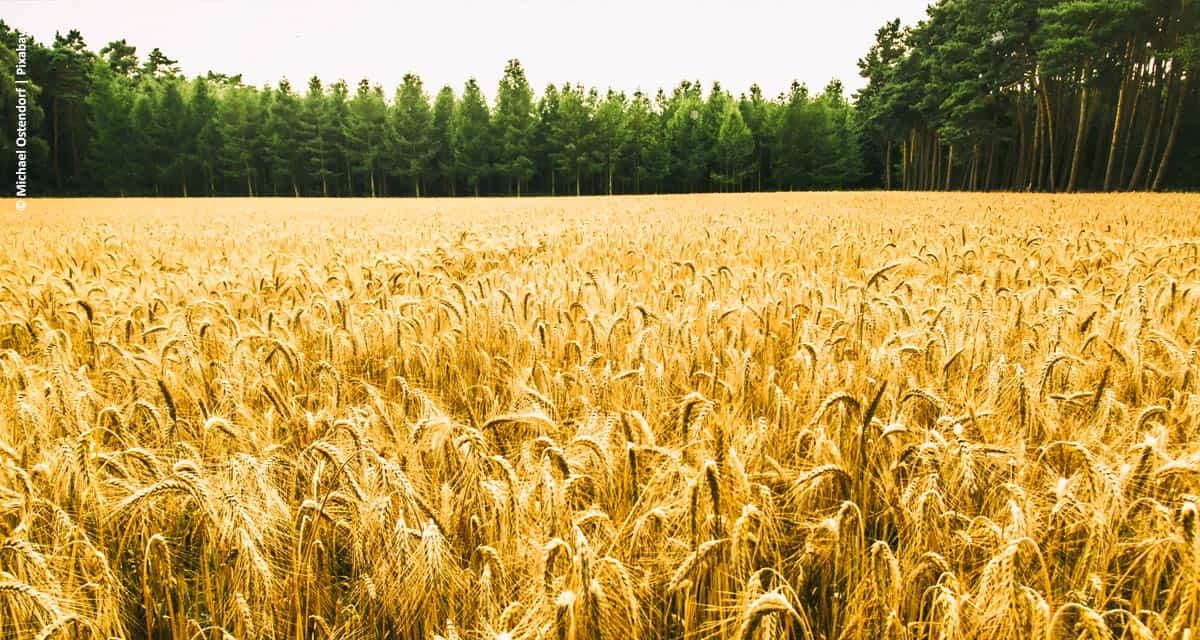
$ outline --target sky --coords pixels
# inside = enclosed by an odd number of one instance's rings
[[[0,0],[0,18],[44,43],[52,42],[55,32],[79,28],[92,51],[115,39],[126,38],[142,58],[157,46],[191,76],[207,72],[242,73],[247,83],[272,85],[285,76],[299,91],[314,74],[329,82],[341,78],[353,84],[363,76],[384,87],[389,98],[407,71],[421,75],[429,94],[448,83],[459,92],[467,77],[475,77],[491,99],[508,58],[519,58],[536,92],[548,83],[579,82],[587,86],[653,93],[659,86],[669,90],[683,79],[700,80],[707,89],[714,80],[736,95],[756,81],[769,97],[784,91],[795,78],[817,92],[832,78],[841,78],[849,93],[863,85],[855,64],[873,42],[875,30],[894,17],[912,25],[924,15],[926,0],[746,0],[740,1],[566,0],[397,2],[241,0],[148,0],[72,2],[61,0]]]

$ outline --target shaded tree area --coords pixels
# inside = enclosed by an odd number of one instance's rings
[[[756,88],[737,98],[716,84],[706,94],[698,82],[683,81],[669,94],[605,92],[575,84],[550,85],[536,96],[519,61],[509,60],[492,102],[473,78],[457,91],[447,85],[431,96],[418,75],[408,74],[392,93],[368,81],[326,84],[314,76],[300,90],[285,79],[274,86],[254,87],[235,76],[213,73],[186,79],[175,62],[157,49],[141,60],[135,47],[121,39],[93,53],[76,30],[46,46],[29,40],[35,110],[28,115],[35,141],[31,187],[35,195],[285,195],[372,196],[666,193],[727,190],[848,188],[866,186],[857,119],[838,82],[812,98],[803,86],[770,101]],[[17,33],[0,22],[0,58],[11,59]],[[10,90],[3,102],[5,129],[16,129]],[[10,87],[12,64],[0,81]],[[14,157],[5,153],[6,173]]]
[[[1193,80],[1200,61],[1200,3],[1183,0],[955,0],[931,5],[924,20],[912,27],[887,22],[858,66],[867,85],[850,99],[837,79],[817,93],[798,83],[770,98],[755,85],[742,95],[687,79],[669,90],[627,93],[567,83],[533,90],[519,61],[509,60],[492,101],[475,79],[434,91],[411,73],[389,91],[367,80],[326,84],[314,76],[303,85],[251,86],[238,75],[182,76],[177,62],[155,48],[143,59],[133,45],[121,39],[92,52],[76,30],[47,43],[28,42],[31,193],[38,195],[195,195],[382,196],[668,193],[863,188],[1044,191],[1186,189],[1200,187],[1200,88]],[[17,33],[0,21],[0,113],[7,133],[17,127],[12,69]],[[10,176],[15,161],[9,132],[0,164]]]
[[[1200,67],[1200,4],[1189,0],[956,0],[931,5],[924,20],[907,29],[894,20],[878,30],[873,47],[858,63],[867,84],[855,97],[871,179],[887,188],[1046,191],[1179,189],[1200,187],[1200,96],[1194,78]]]

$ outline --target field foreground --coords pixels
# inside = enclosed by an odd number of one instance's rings
[[[409,638],[627,640],[638,638],[1191,638],[1200,631],[1200,356],[1200,196],[1071,196],[845,193],[841,194],[496,200],[33,200],[26,215],[0,214],[6,240],[0,247],[0,638]]]

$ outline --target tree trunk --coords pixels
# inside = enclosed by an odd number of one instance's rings
[[[1132,75],[1132,65],[1130,65],[1130,71],[1123,77],[1119,88],[1114,118],[1112,134],[1106,162],[1103,186],[1103,190],[1107,192],[1112,190],[1115,164],[1122,128],[1125,106],[1125,97],[1129,80]],[[1132,43],[1127,48],[1127,65],[1132,49]]]
[[[886,144],[884,167],[885,189],[890,191],[892,189],[891,170],[891,162],[893,142],[890,138]]]
[[[1015,140],[1015,148],[1017,152],[1009,160],[1009,164],[1016,164],[1012,168],[1014,172],[1013,178],[1009,183],[1009,188],[1018,188],[1025,183],[1025,175],[1028,169],[1028,158],[1026,151],[1028,144],[1024,110],[1023,112],[1024,93],[1019,91],[1014,111],[1014,122],[1017,129]],[[991,161],[991,152],[994,147],[994,143],[989,143],[989,166]],[[985,184],[984,190],[988,190],[989,186]],[[987,172],[990,178],[990,165]]]
[[[1044,104],[1045,112],[1046,138],[1049,165],[1047,173],[1048,179],[1047,185],[1050,192],[1056,191],[1056,179],[1055,175],[1057,166],[1056,159],[1056,142],[1053,121],[1053,112],[1050,105],[1050,99],[1045,88],[1046,85],[1043,79],[1042,84],[1043,89],[1041,95]]]
[[[246,173],[248,193],[249,197],[254,197],[254,193],[252,177],[248,167]]]
[[[1029,172],[1026,190],[1031,191],[1040,191],[1042,185],[1041,181],[1042,169],[1042,135],[1044,115],[1043,106],[1040,99],[1035,94],[1036,106],[1036,115],[1033,135],[1030,162],[1031,167]]]
[[[1160,111],[1157,105],[1151,103],[1148,122],[1146,123],[1134,168],[1127,187],[1131,191],[1135,191],[1141,188],[1143,176],[1149,161],[1149,152],[1153,136],[1158,127],[1158,115]]]
[[[1190,82],[1192,77],[1190,72],[1183,80],[1179,88],[1174,114],[1164,150],[1151,187],[1151,191],[1160,191],[1165,177],[1173,147],[1177,139],[1188,94]]]
[[[414,178],[414,191],[417,198],[421,198],[420,177],[418,176]]]
[[[950,191],[952,187],[951,183],[953,170],[954,148],[954,144],[950,144],[949,146],[946,164],[945,191]]]
[[[1076,133],[1073,148],[1071,166],[1066,190],[1073,193],[1076,189],[1081,154],[1086,133],[1087,112],[1086,108],[1089,89],[1085,81],[1080,92],[1078,119]],[[1085,68],[1089,63],[1085,62]]]
[[[993,171],[995,166],[996,146],[995,142],[989,142],[988,147],[986,167],[983,186],[983,191],[991,191],[993,187]]]
[[[1133,98],[1130,102],[1129,113],[1125,120],[1127,124],[1124,128],[1123,138],[1120,143],[1121,153],[1120,167],[1115,179],[1116,183],[1114,189],[1122,189],[1128,183],[1130,154],[1138,117],[1143,103],[1144,73],[1139,73],[1135,79],[1135,90]]]
[[[53,132],[51,137],[52,155],[52,163],[56,187],[61,188],[61,177],[59,163],[59,141],[60,137],[59,122],[59,99],[56,95],[52,101],[52,124]]]
[[[939,133],[935,131],[932,135],[931,146],[931,165],[929,177],[929,190],[938,190],[938,186],[941,166],[940,137]]]
[[[974,191],[978,190],[979,149],[978,142],[972,146],[972,155],[970,175],[967,190]]]

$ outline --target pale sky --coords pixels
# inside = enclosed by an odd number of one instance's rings
[[[431,2],[302,1],[148,0],[71,2],[63,0],[0,0],[0,18],[44,43],[52,41],[55,31],[79,28],[92,51],[113,40],[125,37],[143,59],[156,46],[178,61],[188,77],[213,71],[243,74],[246,81],[260,86],[286,76],[299,91],[315,73],[328,83],[342,77],[352,85],[364,76],[383,86],[389,99],[406,71],[420,74],[430,95],[445,83],[459,91],[467,77],[475,76],[491,101],[507,59],[519,58],[536,93],[548,83],[581,82],[588,86],[652,92],[661,86],[668,91],[682,79],[701,80],[706,90],[715,79],[736,95],[756,82],[772,97],[796,79],[818,92],[832,77],[841,78],[849,93],[862,85],[855,62],[868,50],[878,26],[896,17],[911,25],[923,16],[926,0],[805,0],[683,1],[621,0],[602,2],[531,0],[509,2],[466,0]]]

